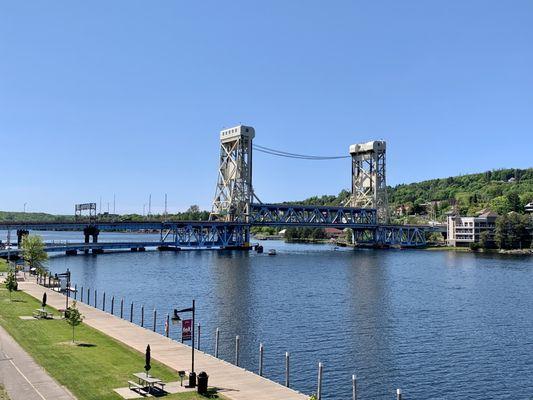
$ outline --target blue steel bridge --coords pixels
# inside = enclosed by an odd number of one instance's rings
[[[81,218],[74,222],[0,222],[0,230],[17,233],[17,243],[21,242],[22,237],[32,231],[81,231],[80,243],[46,243],[45,251],[71,254],[92,252],[97,253],[112,249],[144,250],[147,246],[171,250],[187,248],[245,249],[250,248],[250,228],[257,226],[269,226],[282,228],[297,227],[351,229],[353,241],[356,245],[383,247],[397,246],[402,247],[417,247],[426,245],[425,230],[434,228],[390,224],[385,175],[385,157],[386,145],[384,141],[376,141],[349,146],[350,156],[330,157],[310,156],[286,152],[251,144],[256,133],[252,127],[241,125],[220,131],[220,161],[215,195],[209,221],[163,221],[119,222],[97,221],[95,203],[76,205],[76,215],[81,216],[82,210],[89,210],[88,222],[83,222]],[[276,156],[315,161],[322,161],[341,158],[351,158],[351,171],[352,193],[343,206],[294,205],[290,204],[265,204],[260,201],[252,186],[252,150]],[[159,240],[151,242],[105,242],[97,240],[101,231],[138,231],[142,230],[159,232]],[[8,250],[0,248],[0,257],[7,256]]]
[[[98,253],[108,250],[128,249],[134,251],[143,250],[148,247],[154,247],[172,250],[191,248],[221,249],[248,248],[250,241],[250,228],[254,226],[295,227],[325,228],[329,227],[342,229],[349,228],[353,231],[355,242],[362,245],[416,247],[425,245],[424,227],[400,225],[378,224],[376,209],[344,207],[310,206],[270,204],[251,204],[249,222],[213,221],[171,221],[113,222],[104,221],[84,222],[8,222],[0,223],[0,230],[9,230],[17,234],[17,243],[21,241],[22,237],[32,231],[80,231],[80,242],[45,243],[46,252],[64,252],[68,254],[75,254],[79,252],[89,252]],[[143,231],[159,231],[159,241],[102,242],[98,240],[100,232]],[[8,250],[4,249],[0,251],[0,257],[7,257]],[[12,249],[11,254],[16,255],[18,250]]]

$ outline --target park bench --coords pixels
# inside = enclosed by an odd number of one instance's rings
[[[53,319],[53,313],[49,312],[45,311],[47,310],[38,309],[33,312],[33,317],[37,319]]]
[[[163,382],[156,382],[155,385],[158,386],[161,391],[164,391],[165,383]]]

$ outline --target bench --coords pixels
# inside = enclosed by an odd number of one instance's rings
[[[34,311],[33,313],[33,317],[37,319],[53,319],[53,313],[49,312],[44,313],[42,312]]]
[[[161,382],[154,383],[156,384],[154,385],[159,386],[160,390],[163,391],[164,391],[165,383]]]
[[[145,388],[137,383],[132,381],[128,381],[129,387],[130,390],[143,391],[145,390]],[[132,388],[133,386],[133,390]]]

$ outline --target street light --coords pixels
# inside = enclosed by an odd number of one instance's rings
[[[174,309],[172,320],[175,321],[180,321],[181,319],[178,313],[192,312],[192,325],[191,329],[192,329],[191,333],[192,347],[191,345],[192,350],[191,359],[191,371],[189,375],[189,387],[196,387],[196,375],[194,369],[195,340],[195,330],[194,332],[195,324],[195,301],[193,298],[192,303],[192,307],[179,310]]]

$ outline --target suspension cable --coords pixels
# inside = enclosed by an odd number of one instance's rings
[[[308,155],[286,152],[255,144],[253,146],[254,150],[268,154],[280,157],[292,158],[296,159],[315,160],[329,160],[349,158],[352,156],[324,156]]]

